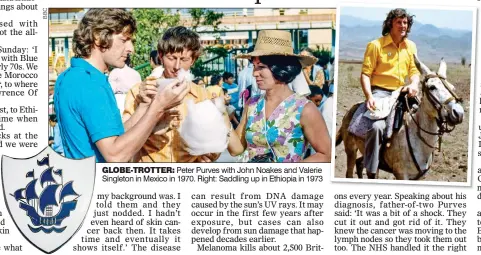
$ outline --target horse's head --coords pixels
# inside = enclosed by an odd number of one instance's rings
[[[459,124],[462,122],[464,115],[464,110],[461,104],[462,99],[456,95],[454,86],[446,80],[447,76],[446,77],[447,66],[445,61],[441,60],[438,72],[436,73],[432,72],[427,66],[420,62],[416,55],[414,55],[416,66],[424,77],[421,81],[422,84],[423,100],[426,99],[430,102],[428,110],[429,114],[443,123],[446,123],[452,126]]]

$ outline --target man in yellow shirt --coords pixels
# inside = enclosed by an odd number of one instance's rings
[[[132,162],[210,162],[218,158],[221,154],[211,154],[199,156],[193,156],[188,153],[186,145],[181,138],[177,128],[185,117],[187,113],[187,101],[192,100],[197,103],[211,98],[203,87],[189,81],[190,90],[176,110],[170,112],[170,116],[165,118],[159,122],[144,145],[134,157]],[[201,47],[199,37],[196,33],[182,26],[169,28],[158,42],[158,55],[162,63],[164,70],[161,78],[176,78],[181,69],[189,70],[201,53]],[[132,124],[142,115],[142,110],[145,105],[149,103],[151,96],[157,94],[156,80],[148,78],[146,82],[135,85],[127,94],[123,116],[124,125],[125,129],[129,129]]]
[[[404,87],[401,91],[406,91],[410,97],[416,96],[419,86],[419,72],[415,65],[414,56],[417,52],[415,43],[407,39],[409,33],[413,23],[413,16],[408,14],[405,9],[394,9],[389,12],[386,19],[383,24],[382,34],[383,36],[369,43],[365,52],[362,69],[361,80],[362,89],[366,98],[366,106],[368,110],[373,111],[376,109],[376,100],[390,96],[392,92],[400,87]],[[375,178],[379,162],[379,153],[381,146],[386,125],[385,120],[381,119],[373,123],[372,128],[367,132],[365,144],[364,164],[367,170],[369,178]],[[406,85],[405,79],[409,78],[409,84]]]

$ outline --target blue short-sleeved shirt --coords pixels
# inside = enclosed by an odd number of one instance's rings
[[[72,58],[70,67],[58,77],[55,85],[54,102],[55,110],[59,124],[65,156],[69,158],[81,159],[95,155],[97,162],[105,162],[104,158],[99,151],[95,143],[100,140],[109,137],[123,135],[124,129],[121,118],[113,92],[108,81],[108,77],[82,58]]]
[[[237,84],[233,83],[234,84],[229,84],[224,82],[222,86],[225,89],[227,89],[228,93],[231,97],[230,104],[234,106],[238,111],[240,108],[238,104],[239,98],[239,89]]]

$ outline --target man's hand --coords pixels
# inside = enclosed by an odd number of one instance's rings
[[[175,129],[179,128],[181,119],[180,112],[176,109],[170,109],[164,113],[158,123],[154,128],[153,130],[153,134],[158,135],[163,135],[167,133],[170,129]]]
[[[225,94],[224,96],[224,100],[225,104],[230,104],[231,98],[232,97],[228,94]]]
[[[373,97],[371,95],[366,101],[366,105],[367,109],[371,111],[375,111],[376,110],[375,101]]]
[[[140,103],[149,104],[150,104],[157,93],[158,89],[157,90],[156,78],[151,76],[150,76],[145,79],[145,80],[141,82],[139,89],[139,93],[138,98],[140,99]]]
[[[155,107],[161,112],[165,111],[181,104],[184,98],[190,90],[190,85],[186,82],[180,82],[176,78],[172,83],[168,84],[161,92],[156,95],[151,105],[155,105]]]
[[[417,94],[419,90],[418,85],[416,84],[410,83],[412,84],[410,84],[406,86],[402,89],[402,92],[406,92],[408,93],[408,97],[415,97]]]
[[[205,154],[198,157],[196,161],[197,162],[204,163],[208,163],[212,162],[217,158],[218,154],[212,153],[208,153],[210,154]]]

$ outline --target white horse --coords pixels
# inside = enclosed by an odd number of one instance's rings
[[[429,169],[432,163],[432,155],[444,133],[452,131],[455,125],[462,123],[464,114],[464,110],[461,104],[461,99],[455,94],[453,85],[446,80],[446,72],[447,68],[446,63],[442,59],[437,73],[432,72],[429,68],[419,61],[415,55],[416,66],[425,79],[421,82],[422,97],[418,110],[411,109],[404,117],[404,124],[397,133],[393,135],[390,141],[390,146],[386,148],[381,156],[387,166],[385,170],[392,171],[396,179],[401,180],[416,180],[422,177]],[[337,133],[336,140],[336,147],[344,140],[344,146],[347,157],[347,167],[346,178],[352,178],[354,165],[356,165],[358,178],[362,178],[362,169],[363,171],[362,157],[356,160],[358,149],[364,155],[364,140],[354,135],[348,131],[349,124],[359,104],[355,105],[347,112],[342,121],[341,127]]]

